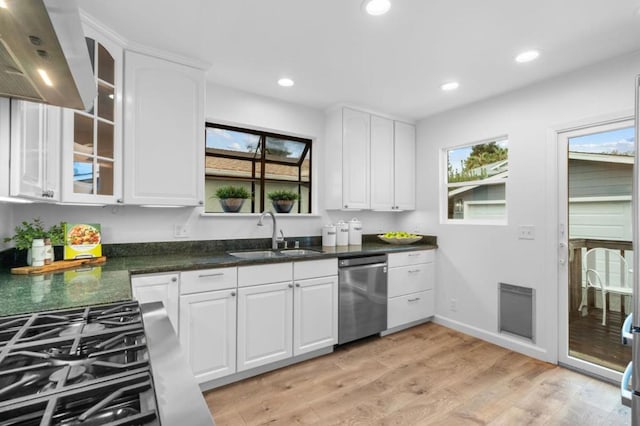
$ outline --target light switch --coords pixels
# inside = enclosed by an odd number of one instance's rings
[[[520,225],[518,228],[519,233],[518,234],[518,239],[530,240],[534,240],[535,238],[535,226],[531,225]]]

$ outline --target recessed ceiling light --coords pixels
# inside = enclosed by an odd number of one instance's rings
[[[391,4],[389,0],[365,0],[362,4],[363,9],[369,14],[375,16],[383,15],[389,11]]]
[[[532,61],[538,58],[540,53],[539,51],[535,50],[531,50],[520,53],[516,56],[515,61],[519,63],[524,63]]]
[[[441,89],[444,91],[452,91],[458,89],[459,85],[459,83],[455,81],[451,81],[453,82],[448,82],[441,85]]]
[[[8,6],[5,0],[0,0],[0,8],[7,9],[8,7]]]
[[[294,81],[292,79],[288,78],[282,78],[278,80],[278,84],[283,87],[290,87],[294,85]]]

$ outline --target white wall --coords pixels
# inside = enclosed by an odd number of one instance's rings
[[[13,235],[13,210],[11,205],[5,204],[0,203],[0,251],[6,248],[10,245],[3,243],[4,237]]]
[[[551,80],[462,108],[420,120],[417,131],[418,182],[417,211],[403,218],[403,225],[419,222],[427,224],[427,232],[438,235],[438,250],[436,306],[438,320],[447,325],[548,361],[557,361],[558,316],[557,259],[557,174],[555,129],[566,128],[578,122],[585,123],[605,117],[624,116],[632,112],[634,101],[634,77],[640,70],[640,54],[634,54],[594,66]],[[509,178],[507,190],[508,226],[479,226],[441,223],[439,215],[441,152],[443,148],[479,141],[504,134],[509,136]],[[535,346],[497,332],[497,282],[502,282],[536,288],[537,295],[536,325],[537,339]],[[536,239],[532,241],[517,239],[517,225],[534,225]],[[451,300],[455,298],[456,310],[451,309]]]
[[[314,188],[318,216],[309,217],[295,216],[278,216],[278,227],[283,229],[286,236],[320,235],[323,224],[343,219],[347,220],[355,216],[362,220],[365,234],[394,228],[398,216],[389,213],[367,212],[348,213],[344,212],[327,212],[323,209],[322,194],[318,184],[323,162],[324,112],[317,110],[212,84],[207,84],[205,117],[208,121],[261,129],[311,138],[313,142],[313,180],[316,184]],[[103,242],[110,243],[160,241],[176,241],[183,240],[174,237],[174,225],[187,226],[190,240],[250,238],[271,237],[271,226],[257,227],[257,216],[201,216],[202,208],[147,208],[128,206],[86,207],[33,204],[12,207],[14,214],[13,222],[39,217],[48,225],[61,221],[98,223],[102,224]]]

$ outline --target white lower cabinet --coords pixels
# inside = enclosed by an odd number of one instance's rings
[[[237,368],[239,372],[288,358],[292,356],[293,316],[293,286],[292,282],[277,283],[238,288],[238,305]]]
[[[236,329],[237,297],[237,267],[187,271],[180,273],[180,322],[179,339],[197,382],[202,383],[236,373]]]
[[[293,355],[295,356],[333,345],[337,343],[338,323],[337,319],[338,299],[338,280],[336,275],[318,278],[295,281],[294,298],[294,320]]]
[[[179,301],[179,273],[170,273],[168,274],[149,274],[132,276],[131,281],[133,298],[141,303],[156,302],[162,302],[166,310],[171,323],[177,334],[179,327],[178,309]]]
[[[434,270],[434,251],[418,251],[402,253],[392,253],[388,255],[388,291],[387,314],[387,326],[388,330],[428,318],[435,314],[434,288],[435,275]]]
[[[181,345],[187,353],[188,360],[196,380],[200,383],[226,376],[235,373],[236,369],[236,288],[226,290],[197,293],[180,296],[180,330],[179,337]]]
[[[337,278],[337,259],[324,259],[322,260],[279,264],[250,266],[239,268],[238,313],[238,361],[237,368],[239,372],[331,346],[337,342],[338,283]],[[248,286],[243,285],[256,282],[256,277],[262,277],[263,281],[290,279],[282,282]]]

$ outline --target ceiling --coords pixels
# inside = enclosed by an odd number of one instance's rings
[[[182,0],[178,2],[162,0],[78,0],[80,8],[130,41],[211,63],[207,78],[211,82],[320,109],[339,103],[346,103],[409,119],[418,119],[520,87],[594,63],[640,49],[640,0],[546,0],[526,1],[498,0],[393,0],[390,12],[377,18],[361,12],[361,0]],[[514,58],[517,53],[532,47],[541,51],[540,59],[526,64],[516,64]],[[444,93],[439,86],[451,80],[460,81],[459,90]],[[294,87],[282,88],[275,83],[283,75],[295,80]]]

